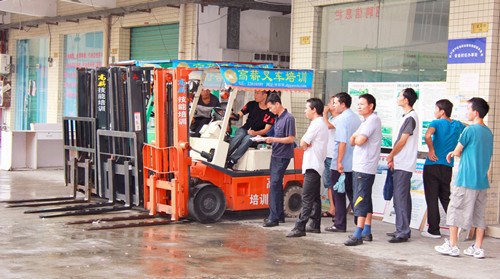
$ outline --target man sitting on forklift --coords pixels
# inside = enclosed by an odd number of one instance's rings
[[[248,113],[248,118],[244,125],[237,130],[234,137],[231,141],[229,147],[226,168],[232,168],[245,153],[252,143],[251,138],[257,136],[266,136],[266,134],[271,128],[275,120],[275,115],[270,112],[266,104],[266,100],[269,92],[262,90],[256,90],[254,94],[254,100],[247,103],[236,116],[236,120]]]
[[[193,122],[190,128],[192,133],[191,132],[191,136],[200,137],[200,131],[204,125],[208,125],[211,120],[211,112],[214,107],[220,107],[220,102],[218,98],[211,93],[210,89],[203,89],[201,92],[200,97],[197,104],[194,117]]]

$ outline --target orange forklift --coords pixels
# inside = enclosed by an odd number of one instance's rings
[[[155,141],[149,144],[145,144],[143,149],[144,205],[151,215],[164,214],[170,215],[173,222],[187,217],[203,223],[217,222],[226,210],[234,211],[263,209],[268,208],[268,201],[271,149],[263,144],[250,148],[233,169],[226,169],[225,164],[229,145],[231,125],[231,114],[239,110],[237,99],[253,95],[253,90],[262,89],[280,92],[283,104],[291,110],[291,92],[303,93],[311,91],[313,75],[312,70],[298,70],[234,67],[222,67],[203,69],[177,67],[173,69],[164,69],[158,68],[154,70]],[[201,137],[189,137],[189,126],[201,92],[203,88],[227,90],[225,108],[214,108],[212,121],[201,130]],[[297,217],[300,211],[303,176],[301,170],[303,151],[297,147],[283,180],[285,214],[289,217]],[[190,97],[193,92],[194,96],[191,104]]]

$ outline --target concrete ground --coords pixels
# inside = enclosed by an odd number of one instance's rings
[[[355,247],[346,247],[342,244],[353,231],[353,226],[348,227],[348,233],[333,233],[309,234],[305,237],[292,239],[284,237],[292,229],[294,220],[289,217],[286,223],[274,228],[261,228],[262,218],[267,215],[264,211],[233,213],[227,213],[221,222],[207,225],[190,222],[183,222],[161,226],[92,231],[86,229],[102,226],[105,222],[70,226],[67,222],[101,218],[105,216],[86,216],[39,219],[39,214],[27,214],[23,212],[34,208],[8,208],[4,202],[0,208],[0,278],[240,278],[500,278],[500,240],[487,237],[484,244],[487,258],[480,260],[464,255],[454,258],[437,254],[433,248],[444,241],[420,237],[419,231],[413,231],[411,240],[407,243],[389,244],[385,233],[395,230],[393,225],[377,221],[373,223],[374,241]],[[50,197],[68,195],[71,190],[63,186],[63,170],[39,170],[31,171],[0,172],[0,200]],[[136,214],[136,211],[108,214],[104,217]],[[471,245],[471,240],[459,244],[462,250]],[[331,224],[330,218],[324,218],[322,228]]]

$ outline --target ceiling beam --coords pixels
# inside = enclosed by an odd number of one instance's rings
[[[223,7],[227,7],[238,8],[242,10],[256,10],[269,11],[280,12],[284,14],[288,14],[291,13],[291,4],[269,1],[242,0],[237,1],[227,0],[193,0],[193,2],[205,5],[213,5]]]
[[[6,12],[26,15],[38,17],[52,17],[57,15],[57,0],[44,0],[42,4],[40,0],[4,0],[0,2],[0,11]]]
[[[25,27],[29,25],[35,25],[59,22],[63,22],[81,20],[86,20],[90,17],[94,18],[97,17],[101,17],[103,18],[111,15],[122,14],[126,14],[146,11],[154,8],[165,7],[169,7],[173,5],[178,5],[184,3],[188,3],[192,1],[188,0],[157,0],[157,1],[115,8],[95,11],[71,15],[48,17],[41,19],[19,22],[12,22],[14,23],[0,25],[0,30],[11,29],[9,28],[19,29]]]
[[[101,8],[116,8],[116,0],[97,0],[99,1],[93,0],[62,0],[60,1],[76,4],[84,5]]]

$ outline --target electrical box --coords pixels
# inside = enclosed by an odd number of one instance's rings
[[[9,74],[10,72],[10,68],[11,64],[10,59],[11,59],[10,55],[6,54],[0,54],[0,74]]]

